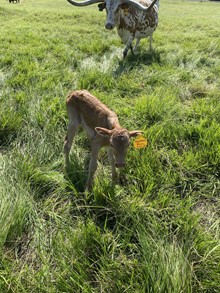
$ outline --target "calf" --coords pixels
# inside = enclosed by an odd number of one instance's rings
[[[64,145],[64,152],[67,165],[69,161],[69,155],[73,140],[79,126],[82,125],[91,139],[91,157],[90,157],[88,177],[86,184],[86,189],[90,189],[92,187],[93,177],[97,167],[98,153],[102,147],[108,147],[108,155],[111,166],[113,180],[117,179],[116,167],[119,168],[124,167],[126,153],[130,142],[130,138],[138,135],[144,132],[137,130],[133,131],[129,131],[126,129],[121,127],[116,114],[112,111],[98,99],[85,90],[79,90],[73,92],[68,95],[66,103],[67,105],[67,110],[69,121],[66,139]]]

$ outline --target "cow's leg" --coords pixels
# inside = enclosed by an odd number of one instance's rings
[[[69,162],[69,155],[71,148],[74,137],[76,134],[78,129],[79,123],[77,116],[77,113],[75,109],[68,109],[69,122],[68,126],[67,133],[64,144],[64,151],[66,163],[67,165]]]
[[[117,177],[117,174],[115,166],[115,160],[112,149],[110,148],[107,149],[109,162],[111,166],[112,176],[112,180],[113,182],[116,181]]]
[[[139,37],[137,40],[133,51],[135,52],[133,53],[136,53],[138,45],[139,45],[140,41]]]
[[[89,164],[88,177],[85,188],[87,190],[91,189],[93,181],[93,179],[95,172],[97,168],[97,164],[98,156],[100,149],[100,145],[96,143],[96,138],[93,138],[91,145],[91,155]]]
[[[125,58],[127,55],[129,49],[131,49],[131,52],[134,53],[133,51],[132,42],[134,38],[132,37],[134,36],[130,36],[126,46],[123,52],[123,57]]]

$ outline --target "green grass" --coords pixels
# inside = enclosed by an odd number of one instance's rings
[[[220,40],[219,36],[220,16],[219,2],[161,1],[159,25],[154,35],[153,54],[148,51],[148,40],[142,40],[137,55],[122,59],[123,46],[115,30],[111,32],[104,30],[105,13],[100,13],[95,5],[82,9],[73,7],[63,0],[34,1],[30,0],[15,5],[2,0],[0,7],[0,225],[0,292],[54,293],[59,292],[102,292],[209,293],[220,292],[220,198]],[[147,149],[137,150],[131,146],[127,156],[127,164],[123,174],[123,185],[112,186],[110,179],[110,170],[105,152],[101,152],[94,188],[90,193],[83,193],[89,153],[88,141],[83,131],[76,137],[71,154],[71,161],[69,173],[64,172],[63,143],[66,132],[67,118],[65,103],[66,96],[71,90],[87,88],[118,114],[121,124],[131,130],[142,129],[149,143]]]

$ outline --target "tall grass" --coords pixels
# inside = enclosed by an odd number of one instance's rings
[[[96,5],[82,9],[72,7],[64,1],[37,1],[29,0],[14,5],[5,1],[0,4],[0,190],[0,292],[171,292],[219,292],[220,268],[219,216],[220,170],[220,44],[219,33],[220,19],[219,2],[161,1],[159,26],[154,35],[153,53],[148,52],[148,40],[142,40],[138,53],[123,60],[122,55],[123,49],[116,31],[109,32],[104,29],[105,14],[98,12]],[[110,170],[105,152],[101,152],[97,175],[92,193],[83,193],[89,154],[89,143],[84,133],[80,132],[74,141],[69,171],[65,171],[62,151],[67,122],[65,99],[70,90],[87,88],[118,114],[121,124],[129,129],[142,129],[148,141],[148,148],[140,150],[130,147],[121,185],[112,186],[110,179]]]

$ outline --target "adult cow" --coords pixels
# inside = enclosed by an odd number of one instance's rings
[[[72,0],[66,0],[71,4],[77,6],[85,6],[97,3],[100,11],[106,9],[107,15],[107,19],[105,25],[105,29],[112,30],[116,26],[119,35],[122,41],[126,46],[123,52],[125,58],[130,48],[133,54],[139,43],[141,38],[150,37],[150,50],[152,50],[152,37],[153,33],[157,26],[158,22],[158,18],[159,0],[152,0],[154,1],[147,0],[87,0],[79,2]],[[137,39],[135,47],[133,48],[132,43],[134,39]]]

